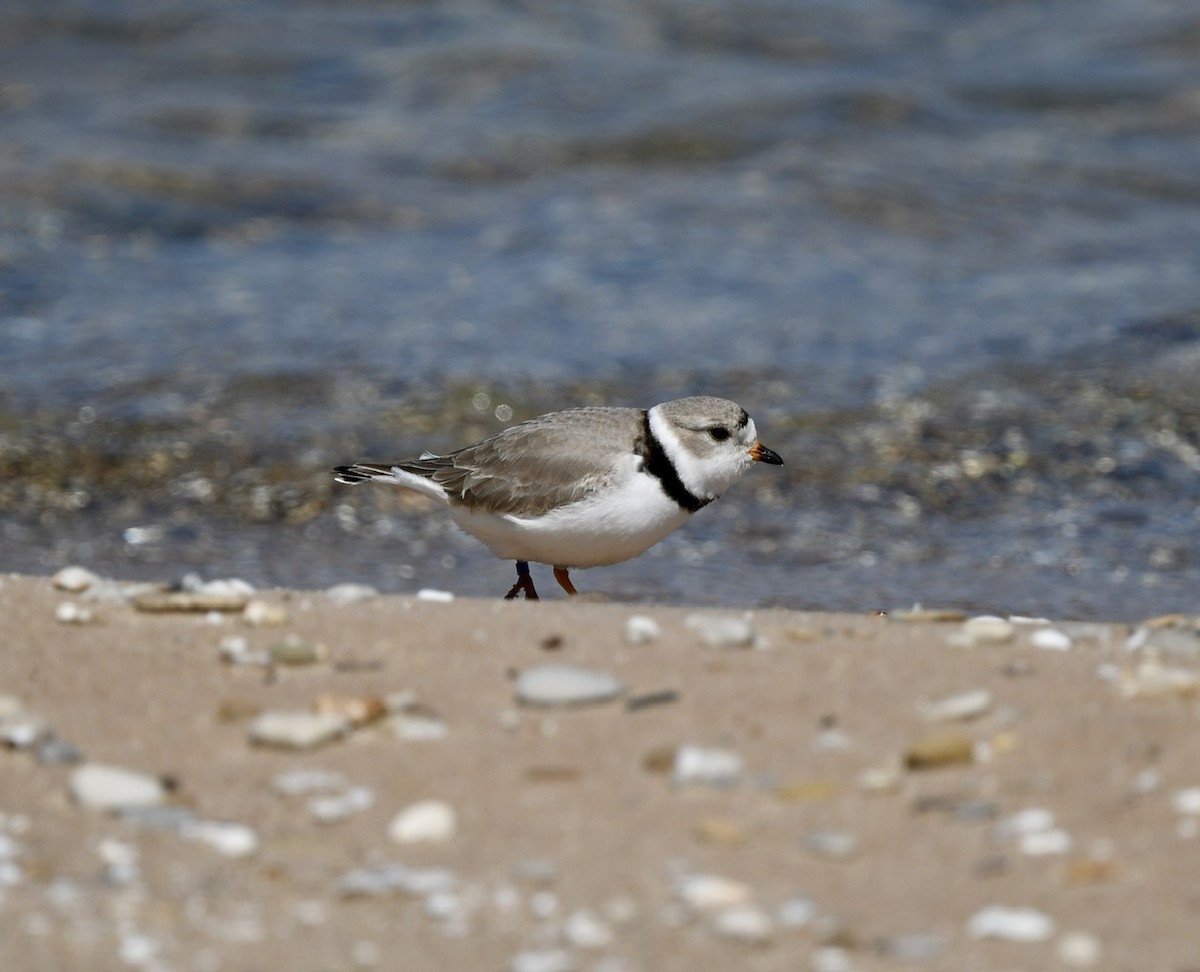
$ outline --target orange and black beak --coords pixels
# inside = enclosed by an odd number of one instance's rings
[[[760,441],[756,441],[753,446],[748,452],[753,460],[773,465],[784,465],[783,460],[777,453],[763,445]]]

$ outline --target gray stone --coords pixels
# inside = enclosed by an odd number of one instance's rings
[[[521,952],[515,956],[510,964],[510,972],[574,972],[579,967],[574,955],[563,949],[540,949]]]
[[[234,822],[203,820],[192,820],[184,823],[180,829],[181,837],[208,845],[224,856],[235,858],[245,857],[257,851],[260,844],[259,838],[254,829],[246,825]]]
[[[0,743],[12,749],[23,750],[34,748],[52,735],[49,723],[41,716],[25,711],[19,711],[8,717],[0,717]]]
[[[344,897],[373,896],[394,893],[401,893],[416,897],[424,897],[435,893],[452,890],[456,883],[456,877],[452,871],[442,868],[412,868],[402,865],[384,865],[376,867],[359,869],[349,872],[340,879],[337,886],[338,893]]]
[[[299,711],[269,711],[258,716],[251,724],[248,731],[250,741],[256,744],[270,747],[301,750],[315,748],[339,738],[347,732],[349,727],[347,721],[340,715]]]
[[[740,756],[733,751],[685,744],[676,749],[671,775],[672,781],[677,785],[702,784],[707,785],[726,786],[737,782],[744,773],[744,765]]]
[[[978,911],[968,920],[967,933],[970,937],[983,939],[987,938],[1013,942],[1032,943],[1045,941],[1054,935],[1055,925],[1053,919],[1041,912],[1031,908],[1022,908],[992,905]]]
[[[72,798],[82,806],[103,810],[118,810],[122,808],[154,806],[163,802],[166,796],[166,790],[161,780],[148,774],[99,763],[87,763],[73,771],[70,778],[69,787]]]
[[[374,793],[366,787],[356,786],[347,789],[342,793],[313,797],[307,804],[308,813],[313,820],[319,823],[336,823],[373,806]]]
[[[745,883],[718,875],[708,874],[686,874],[678,879],[675,886],[675,894],[687,907],[700,912],[714,912],[722,909],[750,904],[753,898],[752,888]]]
[[[68,765],[83,762],[83,755],[79,749],[68,741],[51,737],[40,740],[34,747],[34,754],[39,763],[46,765]]]
[[[885,958],[895,962],[919,964],[933,961],[941,957],[949,947],[949,942],[942,936],[930,933],[912,933],[881,938],[875,941],[875,950]]]
[[[722,937],[752,943],[762,943],[768,941],[774,929],[771,917],[761,908],[751,903],[722,909],[717,912],[712,919],[713,930]]]
[[[845,832],[833,830],[814,830],[804,836],[803,843],[806,848],[819,856],[831,859],[845,859],[851,857],[858,851],[858,839],[852,834]]]
[[[516,681],[517,700],[528,705],[551,706],[566,706],[605,702],[617,697],[624,691],[624,686],[613,676],[607,673],[566,664],[545,664],[531,667],[522,671]]]
[[[705,646],[717,648],[734,647],[752,647],[757,640],[753,621],[749,616],[741,617],[717,615],[691,614],[685,620],[686,625],[697,632]]]
[[[82,567],[73,565],[62,568],[53,576],[52,581],[55,588],[71,593],[79,593],[86,590],[99,582],[100,578],[96,574]]]
[[[920,708],[925,719],[932,722],[967,720],[977,718],[985,714],[993,707],[993,695],[988,689],[977,689],[950,696],[928,704]]]
[[[661,628],[654,618],[644,615],[634,615],[627,619],[624,629],[624,638],[627,643],[634,645],[644,644],[655,641],[661,637]]]
[[[377,597],[379,593],[375,587],[363,584],[346,582],[333,585],[324,592],[327,599],[340,606],[345,606],[358,603]]]
[[[422,800],[408,806],[394,817],[388,828],[389,838],[399,843],[414,843],[443,842],[452,839],[457,831],[457,818],[453,807],[443,801],[437,800]]]

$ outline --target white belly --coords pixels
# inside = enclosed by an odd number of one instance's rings
[[[629,559],[643,552],[683,524],[691,515],[663,493],[657,478],[638,472],[623,486],[534,518],[471,512],[463,507],[450,507],[456,525],[484,542],[499,558],[535,562],[570,568],[581,568],[611,564]]]

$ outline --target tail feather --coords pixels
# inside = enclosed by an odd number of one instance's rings
[[[389,464],[359,462],[351,465],[334,467],[335,482],[352,485],[373,480],[411,490],[443,503],[449,501],[444,487],[433,477],[440,467],[421,460]]]
[[[392,467],[367,463],[356,463],[348,466],[339,466],[334,468],[335,481],[345,484],[353,485],[375,479],[384,480],[394,480]]]

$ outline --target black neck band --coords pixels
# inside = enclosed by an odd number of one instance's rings
[[[657,478],[664,492],[682,508],[693,514],[712,500],[698,497],[684,485],[674,465],[651,428],[649,412],[643,412],[643,432],[640,450],[644,461],[644,471]]]

